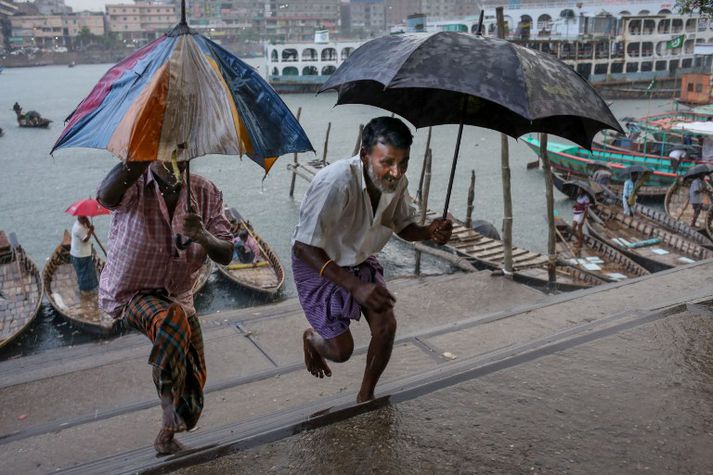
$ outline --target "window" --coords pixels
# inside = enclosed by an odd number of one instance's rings
[[[630,63],[627,63],[626,66],[626,72],[629,73],[633,73],[638,72],[638,63],[632,63],[634,62]]]
[[[643,72],[647,72],[652,71],[653,67],[653,62],[651,61],[646,61],[641,63],[641,71]]]

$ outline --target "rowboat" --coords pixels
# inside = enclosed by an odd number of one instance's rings
[[[210,258],[206,257],[206,259],[202,267],[200,268],[198,276],[195,281],[192,290],[194,296],[202,290],[205,286],[208,280],[214,269],[214,263]]]
[[[585,272],[591,273],[609,282],[615,282],[650,274],[647,270],[620,252],[596,238],[585,234],[581,249],[577,249],[576,243],[577,239],[569,225],[562,220],[557,223],[557,232],[556,249],[559,257],[571,265]]]
[[[450,241],[442,247],[465,258],[477,268],[498,271],[503,269],[504,252],[505,248],[502,241],[484,236],[476,231],[465,226],[456,220],[453,224],[453,231]],[[548,288],[548,264],[549,260],[547,256],[517,247],[512,247],[513,269],[513,280],[540,288]],[[562,291],[577,290],[607,283],[604,279],[562,261],[557,263],[556,270],[556,282],[554,289]],[[430,220],[439,216],[434,212],[430,210],[426,218]]]
[[[19,245],[13,233],[8,236],[0,229],[0,347],[4,347],[22,333],[32,322],[38,314],[43,295],[43,287],[39,272],[36,266]]]
[[[664,201],[664,205],[666,214],[676,220],[684,223],[690,225],[693,217],[693,209],[689,202],[690,181],[677,180],[669,188]],[[703,194],[703,207],[692,227],[698,231],[706,233],[709,237],[713,237],[713,196],[709,191]]]
[[[641,155],[619,153],[594,149],[590,151],[576,145],[548,141],[548,156],[553,169],[565,174],[588,177],[592,169],[598,166],[605,166],[613,171],[612,183],[622,185],[625,180],[618,172],[631,165],[643,165],[654,170],[644,185],[646,187],[657,187],[661,189],[661,196],[665,196],[665,189],[673,183],[677,177],[677,173],[683,173],[693,164],[689,162],[682,162],[677,169],[668,157],[649,157]],[[539,157],[539,150],[540,144],[539,139],[532,137],[526,137],[522,139]],[[646,192],[641,190],[641,194]]]
[[[58,245],[46,264],[43,271],[43,280],[49,303],[60,316],[74,326],[89,333],[104,336],[111,335],[116,329],[116,320],[98,308],[97,294],[83,295],[79,291],[76,273],[71,263],[70,256],[71,237],[69,232],[65,230],[62,242]],[[92,257],[97,277],[101,274],[105,262],[94,252]]]
[[[713,257],[713,252],[702,245],[686,238],[677,233],[664,228],[641,214],[642,209],[647,210],[639,205],[634,207],[634,216],[624,216],[622,207],[610,205],[600,205],[595,208],[590,208],[590,218],[587,222],[588,233],[624,254],[651,272],[655,272]]]
[[[277,294],[284,285],[285,275],[284,269],[277,255],[267,243],[254,230],[251,224],[244,219],[235,208],[225,211],[231,226],[230,230],[233,237],[237,237],[240,229],[247,229],[250,234],[258,243],[261,253],[261,260],[255,264],[243,264],[234,259],[228,266],[218,264],[218,269],[226,278],[239,285],[250,290],[269,295]]]

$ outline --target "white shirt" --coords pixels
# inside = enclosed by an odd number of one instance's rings
[[[340,266],[354,266],[363,262],[370,256],[380,251],[387,243],[393,232],[398,233],[410,224],[416,222],[417,212],[407,191],[408,182],[405,175],[399,182],[394,193],[382,193],[375,213],[373,211],[366,185],[362,161],[358,155],[351,158],[338,161],[320,170],[313,179],[302,202],[299,221],[292,238],[293,246],[296,241],[323,249],[329,257]]]
[[[91,243],[88,239],[86,243],[81,240],[86,237],[89,229],[82,225],[76,220],[72,226],[70,255],[76,257],[84,257],[91,256]]]

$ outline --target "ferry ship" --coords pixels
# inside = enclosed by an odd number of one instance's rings
[[[674,83],[686,73],[710,72],[713,49],[713,20],[694,15],[673,14],[674,4],[653,2],[649,0],[609,0],[605,3],[588,4],[556,1],[544,3],[510,3],[504,10],[508,39],[524,46],[554,55],[571,66],[598,88],[612,94],[617,86],[622,93],[633,91],[634,95],[649,97],[657,91],[671,97],[676,89],[665,89],[662,85]],[[362,42],[358,41],[319,42],[266,45],[268,79],[279,92],[314,92]],[[417,16],[411,24],[393,26],[390,33],[411,32],[458,31],[476,33],[478,18],[426,22],[423,16]],[[496,36],[495,8],[484,5],[483,35]],[[629,86],[640,83],[638,88]]]

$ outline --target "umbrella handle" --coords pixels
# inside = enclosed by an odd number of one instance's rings
[[[463,128],[467,110],[468,99],[464,95],[463,99],[462,110],[462,118],[460,122],[454,154],[447,190],[443,214],[441,219],[446,220],[448,215],[448,211],[454,179],[462,136]]]
[[[192,204],[191,190],[190,179],[190,159],[186,164],[186,171],[185,169],[186,177],[187,195],[186,210],[189,214],[194,212]],[[188,238],[184,241],[182,236],[179,234],[175,234],[175,243],[176,247],[180,250],[184,250],[188,248],[193,241],[192,239]]]

